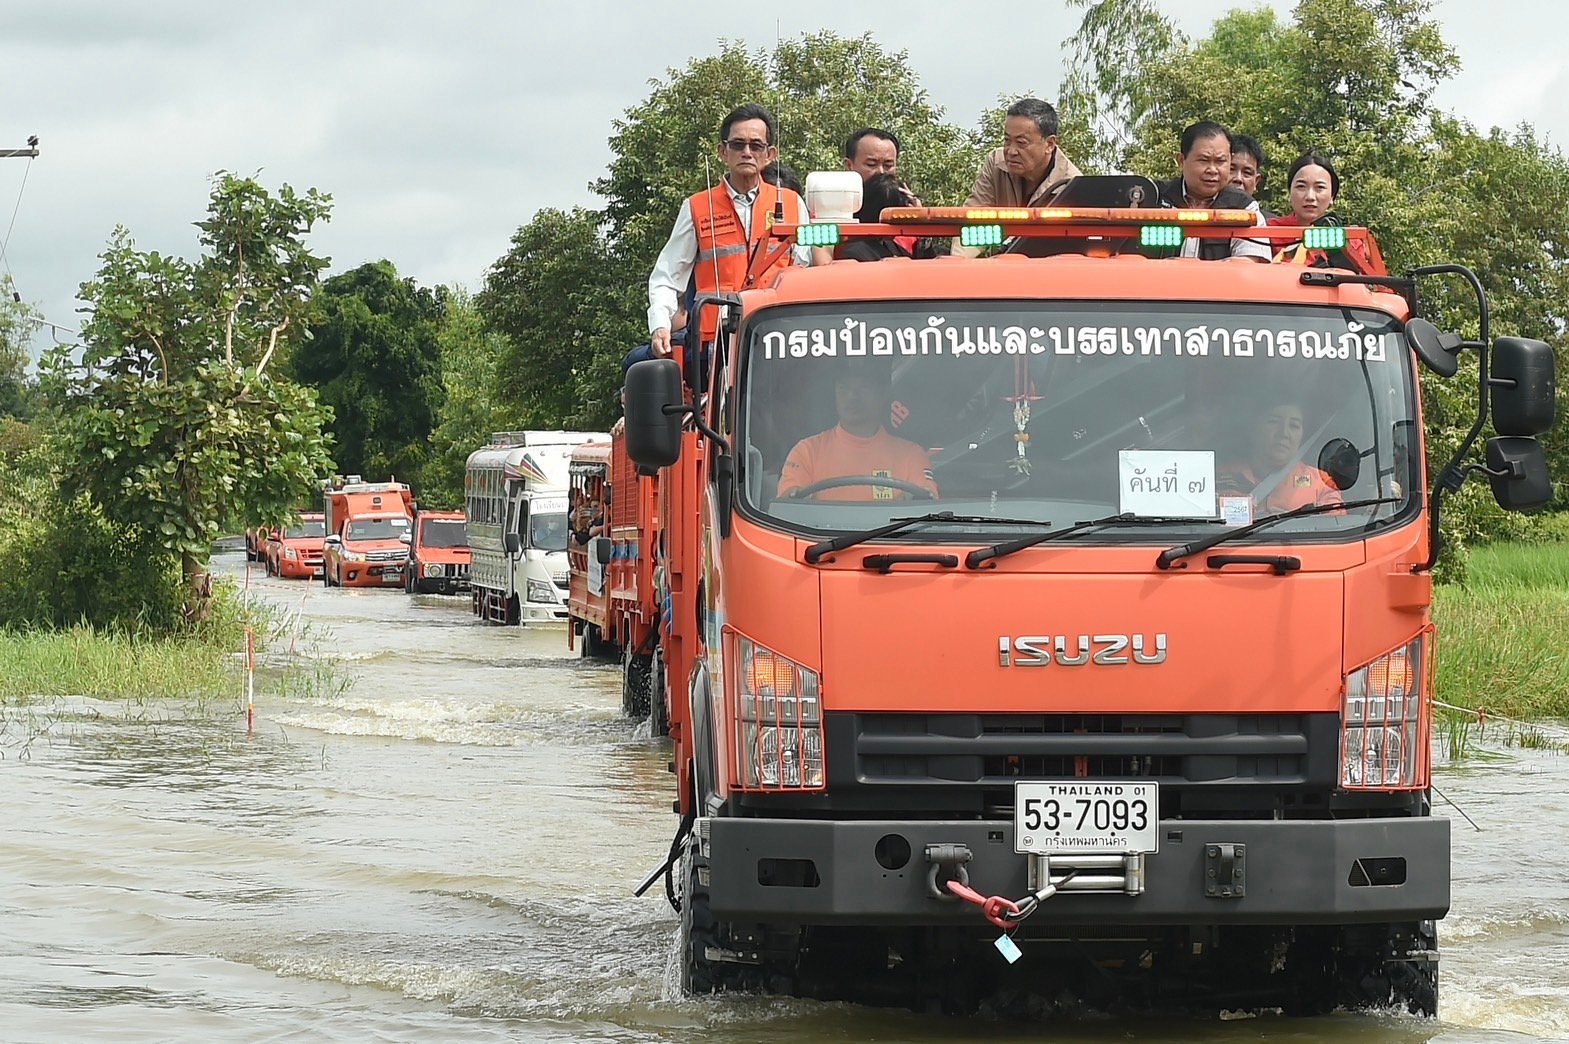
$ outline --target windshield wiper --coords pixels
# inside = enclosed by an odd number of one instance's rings
[[[1169,569],[1172,564],[1184,558],[1201,553],[1221,543],[1248,535],[1262,528],[1278,522],[1300,517],[1388,504],[1402,503],[1402,498],[1378,498],[1337,503],[1309,504],[1292,510],[1263,517],[1249,524],[1210,535],[1188,543],[1174,546],[1161,552],[1157,558],[1156,565],[1161,569]]]
[[[1050,526],[1049,522],[1039,520],[957,515],[950,511],[940,511],[917,516],[895,518],[886,525],[872,529],[843,535],[813,544],[806,549],[804,556],[807,564],[815,564],[825,555],[902,531],[923,523],[952,523],[982,525],[1032,526]]]
[[[978,569],[984,563],[1045,542],[1073,535],[1092,528],[1122,525],[1153,525],[1192,524],[1194,519],[1149,516],[1141,517],[1131,513],[1122,513],[1093,520],[1081,521],[1062,530],[1029,536],[971,551],[966,557],[966,566],[970,569]]]

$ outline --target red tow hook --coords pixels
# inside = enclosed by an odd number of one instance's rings
[[[1016,925],[1020,911],[1019,905],[1013,901],[1000,896],[985,897],[968,886],[954,879],[945,881],[946,886],[955,896],[981,907],[981,911],[988,921],[1005,932],[1011,932]],[[1013,919],[1007,918],[1009,914],[1014,915]]]

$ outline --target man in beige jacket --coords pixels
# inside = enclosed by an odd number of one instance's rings
[[[1014,103],[1006,112],[1004,144],[990,152],[982,163],[965,206],[1029,207],[1048,206],[1064,184],[1081,172],[1058,146],[1058,116],[1052,105],[1039,99],[1025,98]],[[973,257],[979,253],[979,248],[963,247],[954,239],[953,254]]]

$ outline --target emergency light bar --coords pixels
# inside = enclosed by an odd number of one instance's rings
[[[1137,225],[1156,224],[1186,226],[1229,227],[1253,226],[1257,224],[1257,216],[1250,211],[1232,209],[1214,210],[1193,210],[1158,208],[984,208],[962,207],[896,207],[883,210],[880,221],[885,224],[970,224],[993,223],[1024,224],[1100,224]]]

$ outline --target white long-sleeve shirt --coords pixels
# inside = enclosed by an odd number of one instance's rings
[[[699,248],[690,200],[683,200],[669,239],[661,251],[649,278],[649,307],[647,315],[650,333],[661,328],[669,328],[681,296],[686,290],[692,274]],[[739,193],[726,178],[723,183],[728,191],[742,228],[749,231],[752,227],[752,212],[758,191],[755,187],[750,193]],[[804,266],[811,265],[811,248],[797,245],[792,247],[795,263]],[[796,195],[796,202],[804,221],[807,212],[804,202]]]

